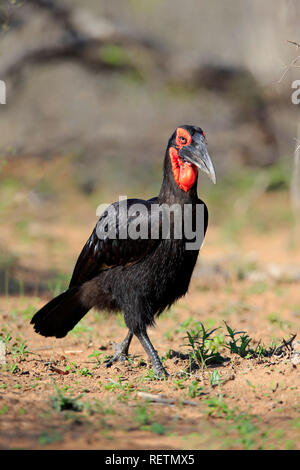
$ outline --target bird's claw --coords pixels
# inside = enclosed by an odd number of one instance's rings
[[[160,380],[164,380],[168,379],[170,375],[168,373],[165,369],[157,371],[155,369],[155,374],[156,374],[158,379]]]
[[[122,362],[126,360],[128,360],[128,350],[125,349],[123,343],[119,344],[114,342],[112,345],[114,350],[116,351],[116,353],[112,358],[105,361],[104,364],[107,368],[111,367],[114,363],[119,361]]]
[[[155,364],[153,365],[153,369],[158,379],[163,380],[168,379],[169,377],[169,375],[165,368],[163,367],[161,363],[157,364]]]

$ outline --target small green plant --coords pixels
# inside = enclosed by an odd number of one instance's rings
[[[55,442],[58,442],[62,440],[62,436],[61,435],[58,431],[54,431],[53,433],[49,433],[45,431],[39,436],[38,441],[40,445],[44,445],[51,444]]]
[[[233,419],[235,415],[236,408],[232,409],[229,408],[226,402],[224,402],[222,393],[217,397],[211,397],[204,401],[205,404],[208,405],[207,413],[209,416],[226,417],[226,419]]]
[[[12,338],[11,334],[5,330],[3,329],[2,328],[2,332],[0,337],[3,342],[4,342],[6,346],[8,345]]]
[[[149,425],[151,422],[153,416],[153,412],[149,411],[149,407],[147,402],[146,404],[137,405],[134,411],[134,421],[138,423],[138,424],[142,426]]]
[[[188,391],[188,396],[192,398],[195,398],[205,394],[203,391],[203,387],[199,385],[198,381],[194,380],[190,385]]]
[[[224,347],[225,343],[225,336],[221,333],[216,335],[212,338],[211,339],[210,344],[210,348],[212,351],[213,352],[217,352],[221,350]]]
[[[234,419],[234,423],[233,427],[238,431],[240,436],[239,439],[245,450],[249,450],[253,448],[255,444],[255,440],[254,437],[258,430],[257,426],[253,422],[252,417],[247,414],[241,414],[235,415]]]
[[[210,374],[209,378],[210,384],[213,387],[220,385],[224,382],[221,379],[221,377],[217,369],[214,369]]]
[[[119,390],[123,392],[131,392],[134,390],[134,386],[131,384],[127,382],[122,382],[120,377],[117,381],[111,379],[110,382],[107,383],[103,385],[104,390],[115,391],[115,390]],[[119,398],[124,398],[124,396],[119,396]]]
[[[229,327],[229,326],[225,321],[226,328],[228,332],[228,336],[230,337],[229,345],[225,345],[230,351],[232,354],[236,354],[243,358],[247,356],[249,354],[251,354],[251,352],[248,348],[249,345],[252,340],[244,331],[237,331]],[[236,337],[237,335],[241,335],[237,338]]]
[[[14,363],[10,364],[6,364],[2,366],[4,370],[5,370],[13,374],[17,373],[19,370],[18,364]]]
[[[96,413],[106,415],[114,415],[116,414],[116,410],[110,405],[106,405],[103,401],[98,400],[94,400],[92,403],[88,403],[88,405],[92,407],[92,413]],[[85,409],[87,405],[85,403],[84,405]]]
[[[5,405],[1,408],[0,409],[0,415],[2,415],[8,412],[9,409],[7,405]]]
[[[212,397],[204,401],[205,404],[208,405],[207,414],[211,417],[220,418],[224,418],[232,423],[227,425],[228,430],[237,431],[239,436],[237,440],[238,443],[241,443],[244,449],[252,449],[255,444],[254,436],[255,438],[258,431],[257,426],[253,423],[253,419],[256,416],[251,416],[247,413],[240,413],[237,407],[231,408],[228,405],[224,400],[224,396],[221,394],[217,397]]]
[[[164,425],[159,422],[153,420],[154,412],[149,410],[149,403],[147,402],[142,404],[138,404],[135,408],[133,418],[141,430],[149,431],[159,435],[164,435],[166,432]]]
[[[195,322],[195,320],[191,317],[189,317],[176,328],[174,333],[177,334],[181,333],[185,333],[187,329],[193,326],[199,322]]]
[[[287,341],[283,340],[282,346],[278,346],[273,340],[270,345],[267,347],[259,341],[255,348],[251,348],[250,345],[253,340],[243,331],[237,331],[233,329],[225,322],[228,333],[230,339],[229,344],[227,341],[224,346],[229,349],[232,354],[236,354],[243,358],[249,359],[250,358],[257,358],[261,359],[270,357],[278,351],[284,347],[287,351],[288,346],[293,340],[295,336],[293,336]]]
[[[164,435],[166,433],[166,429],[165,428],[162,424],[158,422],[155,422],[151,425],[150,430],[154,433],[160,435]]]
[[[185,385],[186,379],[187,378],[182,378],[184,379],[179,379],[173,380],[173,382],[176,388],[178,389],[182,389],[186,388],[186,383]]]
[[[79,369],[78,372],[80,375],[85,376],[92,376],[92,374],[89,370],[88,368],[81,368],[83,369]]]
[[[32,352],[28,350],[28,346],[26,341],[20,341],[22,342],[18,342],[12,346],[11,352],[13,357],[16,358],[21,358],[21,360],[25,356],[29,354],[33,354]]]
[[[100,356],[104,353],[98,350],[94,350],[93,353],[88,356],[90,358],[95,358],[97,365],[100,365],[101,363]]]
[[[208,332],[202,323],[199,323],[195,329],[186,332],[189,343],[191,349],[190,356],[191,362],[197,363],[201,367],[203,368],[210,364],[221,364],[223,360],[222,356],[217,352],[212,351],[211,346],[211,337],[213,333],[218,329],[216,328],[209,331]]]
[[[58,412],[60,412],[66,410],[70,410],[75,411],[77,412],[82,411],[83,407],[82,403],[78,401],[78,397],[76,398],[68,397],[64,394],[62,390],[60,389],[55,385],[54,386],[56,391],[56,395],[52,396],[51,395],[49,399],[52,409],[53,409]]]
[[[64,367],[64,371],[68,371],[72,373],[76,373],[78,368],[78,366],[75,361],[73,361],[69,364],[68,364]]]
[[[253,356],[261,359],[265,357],[269,357],[272,355],[276,348],[276,345],[272,343],[270,347],[268,348],[267,348],[262,344],[259,342],[252,354]]]

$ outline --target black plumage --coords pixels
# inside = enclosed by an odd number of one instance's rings
[[[188,223],[195,230],[197,226],[196,222],[197,206],[201,205],[203,217],[201,221],[202,240],[206,231],[208,220],[207,206],[197,197],[197,172],[199,168],[215,181],[215,176],[212,164],[207,153],[205,136],[201,128],[190,126],[180,126],[169,139],[164,162],[164,174],[161,189],[158,196],[149,200],[132,199],[114,203],[101,215],[90,237],[83,248],[75,266],[68,290],[53,299],[34,315],[31,321],[36,332],[46,336],[64,337],[92,307],[110,311],[123,311],[124,319],[129,331],[126,337],[119,346],[115,355],[106,365],[110,366],[115,361],[126,357],[133,334],[137,336],[150,358],[157,374],[163,377],[167,374],[147,334],[147,327],[154,324],[155,318],[178,299],[186,294],[199,251],[199,246],[194,249],[187,249],[187,242],[191,242],[184,233]],[[166,220],[160,208],[175,205],[179,210],[182,215],[186,205],[190,208],[189,216],[177,219],[184,235],[180,238],[175,238],[175,215],[170,216],[166,238],[165,228]],[[148,234],[145,238],[141,235],[143,231]],[[139,203],[140,211],[135,209]],[[132,230],[135,236],[130,236]]]

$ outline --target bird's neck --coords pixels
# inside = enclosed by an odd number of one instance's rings
[[[186,191],[180,188],[174,178],[171,165],[168,149],[167,149],[164,161],[164,171],[162,184],[158,198],[159,203],[174,204],[176,203],[183,204],[196,202],[198,200],[197,189],[197,177],[194,185],[192,186],[190,190]]]

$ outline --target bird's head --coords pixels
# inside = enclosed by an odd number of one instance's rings
[[[187,192],[196,184],[197,180],[198,169],[209,176],[213,183],[216,183],[216,177],[213,165],[207,150],[205,133],[201,128],[187,125],[183,125],[178,127],[170,138],[167,149],[167,153],[171,163],[171,167],[174,179],[177,184],[183,191]]]

